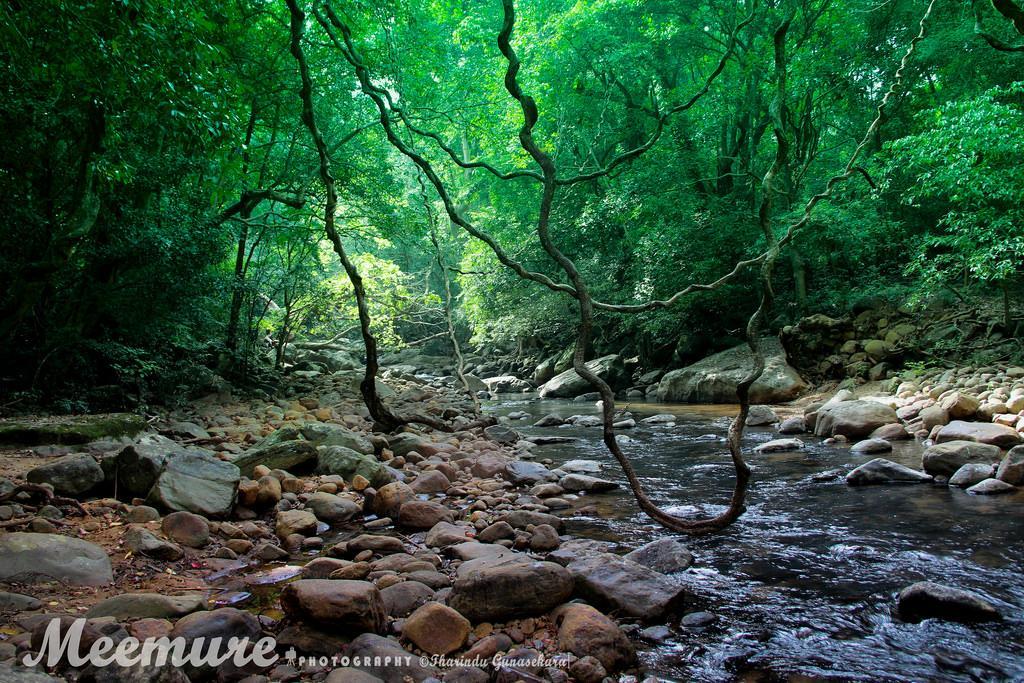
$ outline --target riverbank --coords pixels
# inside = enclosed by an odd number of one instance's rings
[[[97,627],[132,634],[273,634],[282,650],[328,656],[339,652],[458,656],[470,660],[505,652],[527,661],[546,659],[542,668],[420,665],[369,671],[381,680],[443,676],[445,680],[601,680],[605,674],[694,678],[694,668],[666,662],[665,650],[699,654],[730,634],[745,643],[730,671],[805,671],[807,662],[774,663],[746,639],[751,615],[732,606],[733,594],[753,590],[766,605],[777,605],[773,592],[810,568],[807,554],[778,554],[779,533],[795,548],[833,522],[811,522],[829,504],[844,506],[842,476],[860,463],[844,443],[824,443],[836,435],[808,437],[800,450],[750,456],[757,482],[747,516],[723,537],[680,543],[638,514],[597,442],[593,404],[567,401],[553,404],[529,395],[486,406],[502,424],[472,432],[375,435],[346,373],[325,378],[304,377],[278,402],[239,402],[216,396],[151,425],[166,437],[137,436],[80,447],[45,446],[4,451],[0,464],[14,476],[49,463],[51,475],[68,450],[105,454],[120,466],[114,477],[122,499],[154,449],[208,449],[215,460],[243,467],[236,505],[218,518],[216,492],[163,482],[157,508],[99,497],[105,485],[73,495],[86,500],[86,518],[22,504],[34,533],[78,537],[99,546],[111,563],[111,581],[90,588],[28,582],[25,576],[9,577],[10,588],[41,604],[11,597],[5,657],[28,649],[45,613],[92,616]],[[731,409],[680,405],[658,415],[659,405],[633,404],[633,426],[621,430],[657,500],[677,514],[709,513],[727,497],[730,478],[720,443]],[[444,387],[450,380],[410,377],[388,376],[394,405],[452,416],[469,408]],[[356,673],[305,661],[301,667],[283,664],[252,674],[275,680],[359,680]],[[892,581],[859,564],[848,568],[888,614],[895,606]],[[877,487],[887,492],[865,510],[841,513],[870,519],[875,506],[902,506],[913,499],[904,488]],[[662,461],[659,451],[670,444],[687,448],[689,486],[677,483],[679,461]],[[782,421],[822,411],[811,397],[778,409]],[[910,467],[921,458],[917,440],[894,441],[896,459]],[[823,568],[837,561],[834,544],[807,548],[834,558],[810,572],[822,586],[835,585]],[[780,425],[771,421],[751,428],[748,447],[770,442]],[[803,618],[812,634],[828,627],[828,612],[806,605],[819,620]],[[765,518],[764,489],[789,502]],[[193,508],[210,514],[168,514],[168,502],[181,507],[186,493]],[[756,641],[769,646],[792,626],[789,622]],[[809,508],[785,497],[792,489],[817,502]],[[904,582],[936,576],[904,571],[894,574]],[[911,532],[912,545],[927,547],[929,540]],[[1013,614],[1010,605],[988,596],[1001,611]],[[591,605],[559,608],[573,598]],[[718,681],[716,669],[698,677]],[[913,404],[914,394],[891,400]],[[376,605],[368,618],[359,607]],[[644,551],[643,540],[661,538]],[[797,584],[812,591],[813,579]]]

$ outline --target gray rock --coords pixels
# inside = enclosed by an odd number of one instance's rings
[[[892,446],[889,441],[879,438],[870,438],[858,442],[851,447],[851,452],[856,453],[872,454],[892,451]]]
[[[753,359],[748,346],[744,344],[728,350],[715,354],[687,367],[667,373],[660,381],[657,391],[658,401],[694,403],[739,403],[736,391],[738,383],[747,375],[752,366]],[[795,398],[808,389],[808,385],[787,362],[782,346],[777,338],[763,338],[760,345],[766,361],[765,370],[751,388],[750,401],[761,404],[786,402]]]
[[[784,435],[788,435],[805,433],[807,430],[807,426],[805,420],[801,415],[783,420],[778,429],[779,433]]]
[[[356,638],[344,648],[344,654],[353,660],[361,662],[359,669],[378,678],[385,683],[406,683],[410,681],[420,683],[429,679],[436,680],[440,674],[438,670],[421,662],[419,657],[413,656],[396,641],[373,633],[364,633]],[[359,679],[337,679],[343,683],[356,683]]]
[[[564,419],[555,414],[548,414],[541,418],[532,425],[535,427],[556,427],[565,423]]]
[[[708,612],[701,611],[687,614],[681,620],[680,625],[686,628],[701,628],[709,625],[717,620],[716,615]]]
[[[0,533],[0,580],[8,581],[29,582],[56,580],[72,585],[91,586],[107,585],[113,581],[111,563],[105,551],[100,547],[85,540],[54,534],[41,534],[22,532]]]
[[[979,463],[968,463],[961,466],[950,478],[948,484],[954,487],[965,488],[970,487],[994,476],[994,469],[991,465]]]
[[[104,471],[92,456],[84,454],[72,454],[55,459],[28,471],[26,477],[28,482],[39,484],[45,483],[51,484],[58,495],[69,496],[75,496],[83,494],[91,490],[104,481]]]
[[[173,437],[181,439],[205,439],[210,437],[210,434],[202,427],[194,422],[182,421],[172,423],[161,431]]]
[[[202,453],[188,452],[169,456],[147,498],[148,504],[174,511],[182,510],[210,517],[224,517],[231,513],[240,479],[239,468],[232,464]]]
[[[619,488],[619,483],[582,474],[572,473],[563,477],[559,480],[559,484],[564,490],[569,491],[577,492],[581,491],[594,493],[607,491]]]
[[[524,529],[531,525],[547,524],[553,527],[560,532],[564,530],[564,520],[554,515],[528,510],[519,509],[512,512],[502,517],[500,520],[505,521],[515,528],[520,529]]]
[[[853,439],[865,438],[878,427],[898,421],[895,410],[888,406],[872,401],[853,400],[849,401],[841,401],[832,405],[827,404],[818,411],[814,431],[817,436],[827,437],[841,435]]]
[[[984,598],[976,593],[925,581],[913,584],[902,590],[898,597],[898,608],[901,619],[915,622],[930,618],[934,618],[969,623],[995,621],[1001,618],[996,608]]]
[[[566,601],[573,592],[573,578],[567,569],[555,563],[533,561],[521,555],[486,557],[465,562],[459,568],[457,577],[447,604],[473,622],[489,621],[502,622],[515,617],[525,617],[543,614]]]
[[[599,462],[592,460],[585,460],[576,459],[565,462],[558,468],[565,472],[592,474],[601,472],[602,467]]]
[[[275,437],[276,432],[268,436],[264,441],[243,453],[233,458],[232,462],[240,471],[244,475],[251,478],[255,467],[262,465],[270,469],[277,469],[288,470],[316,460],[317,456],[317,447],[309,441],[294,439],[284,440],[284,436]]]
[[[381,590],[381,595],[387,612],[391,617],[401,618],[409,615],[417,608],[434,598],[435,590],[420,582],[408,580],[387,587]]]
[[[301,429],[301,435],[316,446],[340,446],[364,454],[373,454],[375,450],[373,444],[363,435],[337,424],[316,422],[304,425]]]
[[[1019,444],[1024,440],[1018,432],[1011,427],[995,423],[967,422],[955,420],[941,428],[936,439],[938,443],[953,441],[969,441],[992,445],[1004,449],[1011,448]]]
[[[922,456],[922,466],[924,471],[934,476],[951,476],[962,466],[969,463],[992,464],[998,460],[1000,451],[998,447],[969,441],[951,441],[945,443],[937,444],[926,449]]]
[[[571,398],[592,390],[590,383],[579,375],[572,368],[557,375],[540,387],[540,396],[546,398]],[[625,373],[622,355],[611,354],[586,362],[587,369],[614,387],[618,385]]]
[[[685,589],[662,574],[631,560],[609,553],[581,557],[571,562],[567,568],[575,579],[576,594],[599,607],[616,610],[629,617],[647,621],[659,621],[682,603]]]
[[[305,504],[307,509],[312,511],[317,519],[332,524],[344,522],[361,513],[361,506],[349,499],[325,492],[316,492],[309,496]]]
[[[651,542],[625,555],[625,559],[630,560],[662,574],[668,574],[686,569],[692,565],[694,559],[692,554],[681,541],[673,538],[662,538]]]
[[[932,481],[932,476],[882,458],[876,458],[854,469],[846,475],[846,483],[851,486],[896,484],[923,483]]]
[[[124,535],[125,545],[136,554],[140,554],[166,561],[175,561],[181,558],[184,554],[180,546],[155,536],[152,532],[140,526],[130,526]]]
[[[1000,463],[995,477],[1007,483],[1017,486],[1024,484],[1024,446],[1017,446],[1010,450]]]
[[[507,480],[517,485],[534,485],[538,483],[557,481],[558,475],[552,472],[542,464],[534,462],[517,460],[509,462],[505,467],[504,475]]]
[[[805,445],[803,441],[795,438],[789,438],[785,439],[777,439],[766,442],[755,447],[753,451],[760,454],[783,452],[788,452],[803,449]]]
[[[367,479],[372,487],[379,488],[393,481],[395,477],[387,467],[374,456],[364,454],[342,446],[326,446],[318,449],[318,462],[316,470],[317,474],[336,475],[343,477],[346,481],[351,482],[356,475],[360,475]]]
[[[201,593],[190,593],[174,596],[168,596],[156,593],[128,593],[114,596],[106,599],[92,607],[86,614],[86,618],[112,617],[118,620],[142,618],[175,619],[194,612],[207,609],[206,596]]]
[[[778,423],[779,419],[773,409],[767,405],[751,405],[745,422],[746,426],[763,426]]]
[[[1009,493],[1016,491],[1016,487],[999,479],[993,478],[988,478],[966,489],[966,493],[977,495],[995,495]]]
[[[0,591],[0,613],[7,612],[19,612],[24,611],[37,610],[42,607],[42,602],[36,598],[32,596],[9,592]]]
[[[492,425],[484,428],[484,434],[490,440],[502,444],[513,444],[520,440],[520,435],[513,429],[500,425]]]

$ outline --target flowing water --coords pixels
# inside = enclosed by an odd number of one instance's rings
[[[1024,493],[986,497],[932,485],[849,488],[841,478],[816,482],[814,477],[835,469],[844,472],[876,456],[860,456],[843,447],[828,447],[815,437],[801,436],[807,447],[799,452],[747,457],[754,471],[747,512],[735,525],[720,534],[688,541],[696,559],[692,569],[677,575],[692,596],[686,611],[709,611],[718,617],[709,627],[690,629],[671,622],[672,638],[641,653],[645,666],[662,680],[691,681],[749,680],[926,681],[1024,681]],[[655,501],[677,515],[720,511],[732,488],[732,469],[724,439],[734,407],[650,404],[628,406],[637,419],[660,412],[677,415],[675,426],[641,426],[624,432],[636,441],[623,446]],[[544,414],[598,414],[593,403],[513,398],[486,407],[494,414],[528,411],[533,417],[511,423],[522,434],[579,437],[576,442],[536,447],[535,458],[559,463],[578,458],[597,460],[608,466],[602,476],[626,484],[613,458],[604,449],[598,428],[535,428],[528,425]],[[1005,616],[1003,622],[970,626],[934,620],[914,624],[901,622],[894,614],[895,596],[901,588],[922,579],[980,592],[995,604]],[[616,542],[619,551],[629,550],[668,533],[639,512],[628,488],[584,497],[578,503],[593,511],[568,518],[567,534]],[[905,441],[884,457],[919,468],[921,445]],[[776,437],[771,429],[750,428],[745,439],[747,448]]]

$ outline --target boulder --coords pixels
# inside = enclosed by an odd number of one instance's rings
[[[342,477],[350,483],[356,475],[360,475],[370,482],[371,487],[380,488],[393,481],[394,477],[387,467],[374,456],[361,453],[343,446],[325,446],[317,449],[317,464],[316,473],[323,475],[337,475]]]
[[[209,611],[197,611],[183,617],[177,621],[169,634],[171,638],[183,638],[188,644],[199,638],[207,640],[220,637],[224,643],[231,638],[247,639],[254,641],[261,637],[262,631],[259,620],[255,615],[245,611],[229,607],[225,607]]]
[[[815,435],[826,437],[841,435],[853,439],[864,438],[879,427],[899,421],[894,408],[872,401],[852,400],[839,402],[831,405],[827,404],[818,411],[814,431]]]
[[[913,437],[901,423],[892,423],[894,424],[884,425],[874,430],[869,436],[870,439],[880,439],[888,441],[899,441],[912,439]]]
[[[431,529],[441,521],[450,521],[452,517],[452,512],[439,502],[431,501],[414,500],[406,503],[401,506],[398,522],[400,526],[412,529]]]
[[[779,418],[771,407],[766,405],[751,405],[745,422],[746,426],[764,426],[777,423],[779,422]]]
[[[380,592],[374,584],[364,581],[317,579],[300,579],[287,585],[280,597],[282,608],[289,617],[297,621],[309,621],[337,632],[355,634],[367,632],[380,633],[385,631],[387,624],[387,613]]]
[[[750,372],[753,360],[748,346],[744,344],[728,350],[715,354],[687,367],[667,373],[660,381],[657,391],[658,401],[697,403],[738,403],[736,391],[738,383]],[[795,369],[788,365],[781,343],[775,338],[763,338],[760,345],[766,361],[764,372],[750,389],[750,401],[761,404],[786,402],[795,398],[807,390],[808,386]]]
[[[796,451],[804,448],[804,442],[795,438],[789,438],[785,439],[774,439],[756,446],[753,450],[755,453],[762,454]]]
[[[924,429],[930,432],[935,426],[943,426],[949,423],[950,419],[948,412],[940,406],[934,405],[922,409],[918,415]]]
[[[1012,485],[1017,486],[1024,484],[1024,446],[1017,446],[1009,451],[1000,463],[996,474],[996,478]]]
[[[683,602],[684,588],[662,574],[631,560],[609,553],[601,553],[581,557],[569,563],[567,568],[574,577],[576,594],[600,607],[616,610],[629,617],[646,621],[659,621]]]
[[[373,454],[375,450],[373,444],[363,435],[337,424],[316,422],[304,425],[300,431],[304,438],[316,446],[340,446],[364,454]]]
[[[970,487],[994,476],[995,470],[991,465],[979,463],[967,463],[958,468],[954,474],[949,478],[949,486],[964,488]]]
[[[496,443],[508,445],[514,444],[520,440],[520,435],[515,430],[503,425],[492,425],[485,428],[484,431],[486,438]]]
[[[304,510],[277,511],[275,522],[275,534],[282,540],[293,534],[300,534],[304,536],[312,536],[316,534],[318,520],[312,512]]]
[[[535,427],[556,427],[565,424],[565,420],[560,416],[556,414],[548,414],[541,418],[532,425]]]
[[[954,420],[961,420],[973,417],[977,413],[980,403],[976,397],[960,392],[953,392],[946,396],[939,402],[939,406],[946,411],[950,418]]]
[[[205,595],[201,593],[189,593],[173,596],[142,592],[116,595],[106,599],[89,609],[85,616],[90,619],[108,617],[120,620],[143,618],[166,619],[176,619],[191,613],[207,609],[207,603]]]
[[[271,470],[276,469],[288,470],[317,460],[317,448],[310,442],[298,439],[280,440],[284,437],[274,438],[274,434],[270,434],[264,441],[245,452],[235,457],[232,462],[244,476],[252,477],[254,468],[261,465]]]
[[[963,441],[959,440],[936,444],[926,449],[922,455],[922,467],[926,473],[936,476],[951,476],[966,463],[977,463],[990,465],[998,460],[1000,451],[998,447],[971,441]]]
[[[115,455],[103,458],[100,464],[105,473],[106,478],[123,498],[148,496],[164,466],[169,456],[184,453],[199,453],[213,456],[211,452],[200,449],[187,448],[168,438],[157,434],[144,434],[134,443],[124,447]]]
[[[599,660],[602,666],[609,672],[617,671],[630,666],[636,661],[636,654],[632,644],[616,623],[590,605],[574,603],[570,603],[556,609],[551,615],[558,628],[558,647],[579,657],[592,656]]]
[[[177,511],[165,516],[161,523],[161,529],[166,536],[175,542],[193,548],[201,548],[209,543],[210,533],[209,523],[204,517],[185,511]]]
[[[668,574],[686,569],[692,564],[694,559],[692,554],[682,542],[673,538],[660,538],[626,554],[625,559],[630,560],[662,574]]]
[[[889,452],[893,450],[892,444],[888,441],[880,438],[870,438],[858,442],[851,447],[851,452],[863,454],[872,454],[876,453]]]
[[[564,520],[556,516],[550,514],[538,512],[530,510],[520,509],[512,512],[502,517],[501,520],[505,521],[515,528],[520,529],[525,529],[531,525],[547,524],[553,527],[560,532],[564,530]]]
[[[381,590],[381,594],[387,613],[391,616],[397,618],[405,617],[412,613],[415,609],[433,599],[435,593],[434,589],[422,583],[412,580],[408,580],[387,587]]]
[[[372,512],[381,517],[386,517],[397,520],[402,504],[415,498],[415,492],[405,482],[392,482],[378,489],[371,503]]]
[[[54,459],[28,471],[26,475],[26,480],[31,483],[41,484],[46,483],[52,485],[56,494],[66,496],[76,496],[86,493],[104,481],[105,477],[103,470],[92,456],[85,454],[73,454]]]
[[[540,387],[540,397],[545,398],[571,398],[587,392],[593,391],[591,384],[571,368],[557,375]],[[615,388],[625,373],[624,364],[622,356],[617,354],[611,354],[586,362],[586,368]]]
[[[932,476],[882,458],[876,458],[856,468],[847,474],[845,479],[847,484],[851,486],[897,484],[922,483],[931,482]]]
[[[565,491],[579,492],[581,491],[594,493],[607,491],[615,489],[619,487],[618,483],[611,481],[576,473],[570,473],[560,479],[559,484]]]
[[[515,617],[527,617],[546,613],[569,598],[573,591],[573,578],[567,569],[555,563],[532,561],[527,557],[516,555],[485,557],[465,562],[460,566],[447,604],[473,622],[503,622]]]
[[[22,420],[0,420],[0,443],[23,445],[60,444],[83,444],[102,439],[133,436],[144,430],[148,425],[145,419],[138,415],[124,413],[104,414],[51,417],[36,421]]]
[[[318,520],[333,524],[344,522],[361,513],[362,509],[360,505],[346,498],[324,492],[316,492],[309,496],[305,504],[307,509],[312,511]]]
[[[995,478],[988,478],[966,489],[967,493],[975,495],[996,495],[1015,492],[1017,487]]]
[[[429,547],[444,547],[464,542],[474,535],[474,528],[468,525],[458,525],[444,521],[440,521],[427,533],[424,543]]]
[[[182,510],[210,517],[224,517],[231,513],[240,480],[240,470],[233,464],[199,452],[183,452],[168,457],[164,467],[148,495],[147,502],[151,505],[174,511]]]
[[[451,482],[445,474],[438,470],[427,470],[418,475],[411,485],[411,489],[416,493],[423,494],[441,493],[448,490],[451,486]]]
[[[984,598],[976,593],[926,581],[922,581],[911,585],[903,589],[898,596],[898,609],[900,617],[907,621],[917,622],[924,619],[933,618],[968,623],[995,621],[1001,618],[996,608]]]
[[[12,581],[29,583],[54,580],[70,585],[89,586],[102,586],[113,582],[111,563],[105,551],[99,546],[84,540],[55,534],[45,534],[21,532],[0,533],[0,581],[8,582]]]
[[[1024,439],[1016,430],[1008,426],[994,423],[970,422],[954,420],[940,429],[936,441],[940,443],[952,441],[971,441],[994,446],[1003,449],[1008,449],[1021,443]]]
[[[360,662],[359,669],[378,678],[385,683],[419,683],[428,679],[438,680],[439,673],[435,668],[428,665],[426,661],[412,655],[394,640],[371,633],[363,633],[345,647],[343,654],[355,661]],[[361,679],[345,677],[337,680],[341,683],[357,683]]]
[[[436,455],[453,453],[456,449],[450,444],[431,441],[423,436],[410,432],[403,432],[389,437],[389,449],[397,456],[406,456],[409,452],[414,451],[425,457],[430,457]]]
[[[471,629],[471,623],[458,612],[451,608],[436,602],[429,602],[420,607],[407,617],[403,625],[402,634],[420,649],[430,654],[444,655],[459,649],[465,644]]]
[[[158,537],[142,526],[130,526],[126,531],[123,537],[124,543],[132,552],[165,561],[176,561],[184,555],[183,550],[176,544]]]
[[[807,431],[807,426],[804,417],[800,416],[784,419],[778,428],[778,432],[783,435],[789,435],[805,433]]]
[[[523,393],[532,391],[533,386],[527,381],[511,375],[504,375],[482,379],[492,393]]]
[[[548,482],[557,481],[558,475],[549,470],[547,467],[539,463],[521,460],[516,460],[507,463],[504,469],[504,475],[507,480],[517,485],[527,485],[531,486],[541,482]]]

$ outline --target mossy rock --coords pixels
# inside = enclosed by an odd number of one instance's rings
[[[145,419],[138,415],[127,413],[116,413],[112,414],[82,415],[63,417],[49,417],[36,420],[18,420],[0,421],[0,443],[23,445],[63,444],[81,444],[105,438],[115,438],[136,435],[147,427]]]

